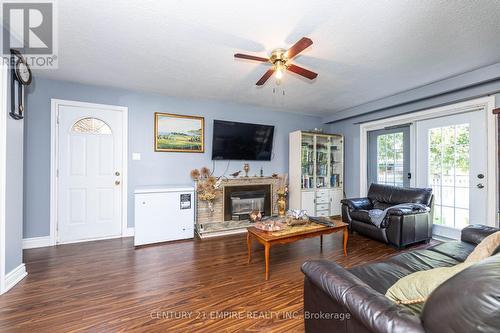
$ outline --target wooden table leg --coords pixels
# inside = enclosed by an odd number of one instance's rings
[[[265,245],[265,276],[266,282],[269,278],[269,261],[270,249],[270,245],[271,244],[267,243]]]
[[[248,263],[251,263],[251,258],[252,244],[252,240],[251,236],[249,232],[247,232],[247,239],[248,255]]]
[[[323,235],[320,235],[320,248],[322,251],[323,243]]]
[[[343,233],[343,240],[344,252],[344,256],[347,256],[347,245],[348,235],[348,231],[347,227],[345,227]]]

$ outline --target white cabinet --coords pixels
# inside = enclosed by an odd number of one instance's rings
[[[190,186],[153,186],[137,188],[135,192],[135,230],[134,245],[141,245],[190,238],[194,238],[194,188]]]
[[[291,210],[292,209],[303,209],[309,212],[314,211],[315,209],[315,192],[313,191],[303,191],[301,197],[301,204],[297,207],[290,205]]]
[[[290,133],[289,158],[289,186],[290,194],[289,205],[291,209],[306,209],[309,215],[320,216],[333,216],[342,214],[340,201],[343,197],[344,161],[344,147],[343,136],[334,134],[313,133],[300,131]]]
[[[332,189],[334,190],[330,190],[331,213],[332,217],[333,216],[341,215],[341,201],[344,197],[343,193],[343,189]]]

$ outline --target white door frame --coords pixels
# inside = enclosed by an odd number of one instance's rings
[[[50,204],[50,245],[57,245],[57,225],[58,199],[57,182],[58,142],[59,136],[57,122],[58,124],[58,112],[61,106],[83,107],[92,109],[107,110],[122,112],[123,141],[122,148],[123,161],[122,178],[122,228],[121,237],[125,237],[133,235],[133,231],[129,230],[127,223],[128,191],[128,107],[90,103],[75,101],[55,99],[51,99],[51,147]],[[117,238],[115,237],[106,237],[100,239]],[[84,241],[90,241],[94,239],[81,240]]]
[[[410,169],[413,175],[411,185],[416,184],[416,165],[415,156],[416,138],[414,122],[429,119],[472,111],[484,108],[486,109],[487,125],[487,149],[488,161],[487,170],[488,174],[487,189],[487,220],[485,224],[493,226],[498,226],[497,215],[497,181],[496,183],[497,167],[496,132],[497,133],[495,117],[492,112],[495,107],[495,96],[488,96],[467,101],[429,109],[412,113],[365,123],[360,125],[360,196],[366,195],[368,190],[367,177],[367,166],[368,168],[367,153],[368,133],[369,131],[382,129],[389,126],[394,126],[411,123],[410,128],[411,155],[412,159]]]
[[[6,272],[5,271],[5,262],[6,258],[5,253],[5,242],[6,240],[5,235],[6,229],[5,231],[6,195],[6,145],[7,111],[9,107],[7,104],[8,84],[8,67],[2,62],[0,62],[0,104],[1,102],[0,109],[0,294],[4,293],[6,288],[5,279]]]

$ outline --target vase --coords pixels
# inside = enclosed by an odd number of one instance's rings
[[[245,177],[248,177],[248,172],[250,171],[250,167],[248,163],[244,163],[243,169],[245,173]]]
[[[286,213],[286,202],[285,195],[283,192],[279,192],[278,195],[278,199],[277,203],[278,207],[278,216],[281,217],[285,217]]]

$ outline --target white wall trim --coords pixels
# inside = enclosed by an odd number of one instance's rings
[[[123,233],[122,237],[133,237],[135,235],[135,231],[134,227],[129,227],[127,228],[126,228],[124,233]]]
[[[473,88],[468,92],[461,94],[462,101],[465,94],[471,99],[486,95],[493,90],[475,89],[481,85],[500,79],[500,63],[496,63],[491,65],[483,67],[451,77],[424,85],[413,89],[397,93],[393,95],[375,100],[343,110],[339,110],[322,119],[323,123],[330,123],[371,113],[385,109],[399,108],[414,103],[421,105],[428,105],[432,109],[429,99],[435,98],[439,96],[448,95],[444,100],[449,100],[445,103],[453,103],[453,94],[465,88]],[[421,110],[427,107],[410,106],[403,108],[405,112],[413,107]],[[427,100],[427,102],[421,104],[422,100]],[[440,105],[444,104],[442,101]]]
[[[360,125],[360,188],[359,196],[365,196],[368,190],[367,177],[367,166],[368,168],[367,154],[368,132],[386,127],[417,122],[415,121],[430,119],[482,109],[486,110],[487,131],[488,179],[488,186],[487,219],[486,224],[493,226],[497,224],[496,220],[497,210],[497,191],[496,176],[497,172],[496,167],[496,124],[495,117],[492,112],[495,107],[495,96],[488,96],[467,101],[421,111],[366,123]],[[413,134],[412,145],[415,146],[415,136]],[[412,174],[415,174],[415,170],[412,170]]]
[[[23,242],[23,249],[30,249],[44,247],[51,246],[51,241],[50,236],[41,236],[43,237],[24,238],[22,242]]]
[[[5,262],[6,258],[5,253],[6,253],[5,244],[6,239],[5,236],[5,223],[6,205],[5,207],[6,199],[6,127],[8,108],[7,102],[8,72],[8,68],[2,61],[0,64],[0,101],[1,105],[0,106],[0,294],[4,293],[6,288],[5,279]]]
[[[109,110],[122,112],[123,148],[122,152],[123,158],[122,181],[122,237],[127,237],[128,233],[128,154],[128,107],[102,104],[90,103],[75,101],[55,99],[51,99],[51,155],[50,178],[50,245],[57,245],[57,200],[58,196],[57,189],[57,179],[56,175],[57,171],[58,151],[57,153],[58,133],[57,118],[60,106],[68,106],[92,108],[103,110]]]
[[[24,278],[28,274],[26,270],[25,263],[21,264],[6,275],[6,285],[4,291],[3,290],[4,293],[8,291]]]

